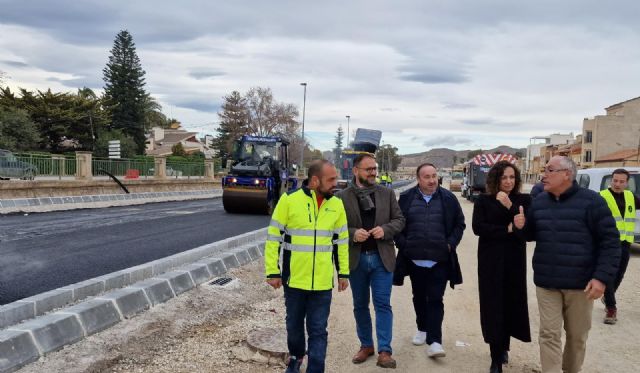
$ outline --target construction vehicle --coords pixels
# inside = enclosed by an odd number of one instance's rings
[[[290,190],[298,188],[298,179],[292,175],[295,170],[295,165],[290,166],[288,152],[288,141],[279,137],[243,135],[234,145],[229,173],[222,180],[223,194],[222,198],[225,211],[232,213],[258,213],[271,214],[280,196]]]
[[[338,165],[339,179],[337,183],[337,190],[345,189],[353,177],[353,162],[358,155],[365,153],[369,154],[375,158],[375,154],[379,147],[382,134],[382,132],[377,130],[358,128],[353,142],[352,143],[352,149],[345,149],[342,151],[338,161]]]
[[[462,188],[462,196],[468,200],[473,202],[481,194],[485,193],[486,189],[486,178],[489,171],[493,165],[499,161],[508,161],[514,165],[517,159],[513,154],[510,154],[495,153],[497,154],[481,154],[477,155],[465,164],[464,171],[464,182]]]

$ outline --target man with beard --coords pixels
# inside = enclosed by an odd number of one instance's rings
[[[337,172],[333,164],[325,160],[319,160],[311,163],[308,170],[308,179],[304,181],[301,188],[283,195],[275,208],[268,230],[268,235],[265,247],[265,270],[268,284],[275,289],[284,287],[286,314],[287,341],[290,357],[285,373],[298,373],[306,350],[308,355],[307,373],[324,373],[327,344],[327,326],[332,295],[334,269],[334,258],[338,259],[335,265],[338,272],[338,291],[344,291],[348,287],[349,263],[347,219],[342,201],[331,194],[337,183]],[[305,340],[305,318],[308,337],[308,345]],[[282,267],[279,266],[279,261],[282,254]]]
[[[369,309],[370,295],[372,293],[376,322],[376,333],[378,345],[378,354],[377,365],[384,368],[396,368],[396,362],[391,355],[392,325],[393,315],[390,301],[395,260],[395,248],[393,240],[394,235],[400,232],[404,226],[404,221],[393,190],[376,184],[377,168],[375,158],[370,154],[364,153],[357,156],[354,161],[353,173],[354,177],[350,185],[338,195],[343,201],[347,215],[349,238],[350,279],[352,292],[357,334],[360,342],[359,350],[351,360],[355,365],[365,362],[374,352],[372,333],[372,322]]]

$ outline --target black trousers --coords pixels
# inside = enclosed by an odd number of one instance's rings
[[[613,288],[609,286],[606,287],[604,297],[606,307],[616,309],[616,302],[615,293],[620,285],[625,274],[630,258],[630,243],[622,240],[621,245],[622,252],[621,253],[621,258],[618,272],[614,281]]]
[[[417,266],[412,262],[410,262],[409,273],[412,287],[414,308],[416,316],[417,329],[427,333],[427,344],[431,344],[435,342],[442,344],[442,325],[444,314],[444,308],[443,299],[448,279],[449,267],[449,263],[437,263],[431,268]]]

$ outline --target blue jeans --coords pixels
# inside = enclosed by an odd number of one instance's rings
[[[432,344],[433,342],[442,343],[442,325],[444,314],[444,308],[443,299],[448,279],[448,269],[449,263],[437,263],[432,268],[420,267],[411,262],[409,272],[412,287],[414,308],[416,315],[416,322],[418,330],[427,332],[427,344]]]
[[[372,293],[376,322],[376,333],[378,345],[378,352],[385,351],[391,353],[393,315],[390,301],[393,276],[393,272],[388,272],[384,266],[378,252],[361,252],[358,265],[350,274],[350,283],[352,291],[357,334],[360,341],[361,347],[373,347],[372,330],[372,322],[369,309],[370,295]]]
[[[306,372],[311,373],[323,373],[325,369],[325,363],[327,344],[327,326],[332,296],[332,290],[320,291],[308,291],[284,286],[286,313],[287,342],[290,355],[300,358],[304,357],[306,348],[304,328],[306,319],[306,326],[308,337],[308,366]]]

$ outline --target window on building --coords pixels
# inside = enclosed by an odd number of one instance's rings
[[[587,143],[591,143],[592,141],[592,131],[585,131],[585,138],[584,142]]]
[[[584,162],[591,162],[592,160],[592,154],[591,150],[586,150],[584,156]]]

